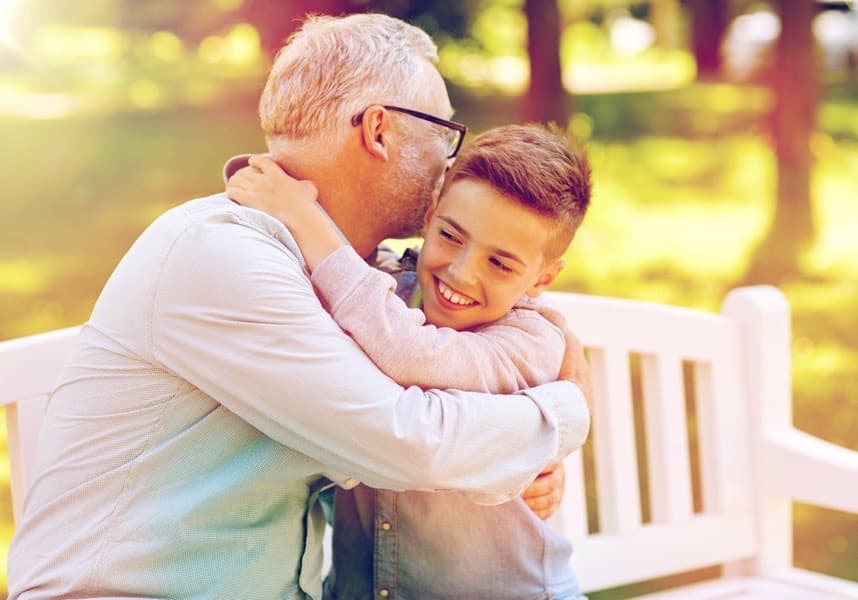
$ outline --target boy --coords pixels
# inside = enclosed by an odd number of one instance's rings
[[[585,156],[570,150],[563,136],[537,125],[499,127],[481,134],[467,147],[447,175],[437,204],[427,213],[424,243],[417,259],[409,250],[395,269],[400,294],[414,309],[392,292],[395,287],[389,276],[368,266],[344,241],[318,205],[313,184],[292,179],[267,157],[255,157],[229,181],[227,191],[232,199],[275,216],[291,230],[302,251],[316,289],[329,312],[384,372],[403,385],[509,392],[556,379],[564,349],[562,318],[549,307],[534,300],[563,269],[562,256],[583,219],[590,197],[590,169]],[[334,569],[326,585],[330,597],[469,598],[577,598],[581,595],[569,563],[571,544],[532,513],[520,498],[499,506],[477,506],[455,492],[422,493],[375,490],[360,486],[352,490],[338,490],[335,502]]]

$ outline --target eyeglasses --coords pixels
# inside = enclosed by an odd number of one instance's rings
[[[443,119],[429,114],[414,110],[390,105],[381,105],[384,109],[400,112],[441,126],[445,128],[445,133],[444,138],[448,145],[448,150],[447,159],[453,158],[458,154],[468,128],[464,125],[456,122]],[[351,122],[353,126],[358,126],[361,122],[368,107],[351,118]]]

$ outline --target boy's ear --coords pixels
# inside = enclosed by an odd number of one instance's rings
[[[545,289],[551,285],[559,273],[565,266],[565,260],[559,259],[550,263],[543,268],[534,284],[525,292],[528,297],[534,298],[540,295]]]
[[[390,120],[388,112],[382,107],[373,105],[364,112],[361,124],[361,134],[363,139],[364,145],[369,153],[374,157],[386,161],[389,159],[390,143]]]

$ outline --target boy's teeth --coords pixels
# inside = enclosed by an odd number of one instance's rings
[[[455,304],[464,305],[462,306],[473,304],[475,301],[460,295],[452,290],[439,280],[438,284],[439,290],[444,297],[449,301]]]

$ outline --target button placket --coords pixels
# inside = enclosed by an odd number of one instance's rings
[[[397,559],[398,544],[396,527],[398,494],[388,490],[375,490],[375,517],[375,588],[377,597],[386,599],[395,597]]]

